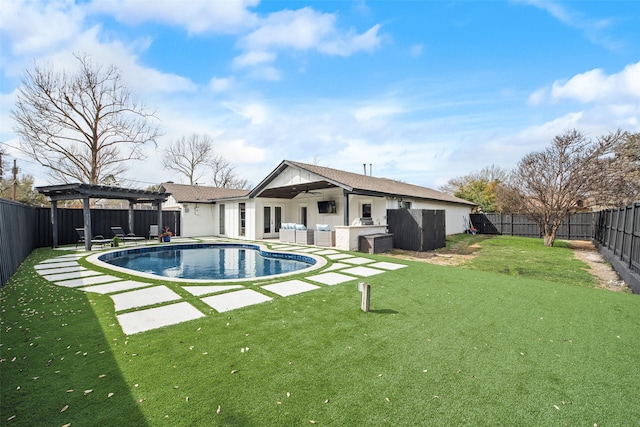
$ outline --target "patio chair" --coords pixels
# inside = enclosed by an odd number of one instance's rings
[[[150,225],[148,239],[149,237],[149,240],[153,239],[157,239],[159,235],[160,234],[158,225],[157,224],[155,225]]]
[[[105,244],[111,243],[111,239],[105,239],[104,236],[100,235],[96,235],[91,239],[91,243],[94,244],[100,244],[103,248]],[[79,237],[78,241],[76,243],[76,249],[80,243],[84,244],[85,242],[85,237],[84,228],[77,228],[75,229]]]
[[[137,236],[133,233],[125,234],[125,233],[122,227],[116,226],[112,226],[111,229],[115,236],[116,236],[124,242],[128,241],[132,241],[137,243],[137,241],[144,240],[144,237],[140,236]]]

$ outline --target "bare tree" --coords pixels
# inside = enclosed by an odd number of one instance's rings
[[[212,178],[213,176],[214,186],[221,188],[244,189],[248,187],[248,181],[238,177],[235,171],[235,167],[233,166],[226,160],[220,156],[217,156],[211,161],[210,166],[213,171]]]
[[[615,147],[613,156],[606,157],[599,160],[599,167],[607,171],[606,175],[603,177],[604,181],[597,195],[598,202],[601,208],[612,208],[625,206],[640,200],[640,133],[625,133],[623,141]]]
[[[101,184],[106,177],[117,177],[125,171],[128,161],[144,159],[143,144],[154,143],[159,133],[158,127],[152,123],[156,113],[147,111],[143,105],[133,100],[131,91],[123,82],[120,72],[115,66],[103,67],[92,63],[88,55],[74,55],[78,62],[78,70],[57,72],[51,66],[45,67],[35,64],[33,69],[26,71],[17,99],[15,109],[10,113],[15,122],[14,130],[20,137],[21,150],[49,170],[51,177],[66,182],[73,180],[93,184]]]
[[[214,160],[213,143],[213,138],[204,134],[192,134],[187,137],[183,136],[178,140],[172,142],[164,151],[163,161],[163,166],[187,177],[190,185],[194,184],[205,174],[206,170]]]
[[[624,140],[625,134],[620,131],[598,138],[594,141],[588,139],[575,129],[554,138],[551,146],[543,151],[530,153],[521,160],[516,169],[510,176],[504,192],[511,198],[512,205],[535,221],[542,231],[545,246],[553,246],[558,229],[565,218],[574,211],[585,208],[591,203],[598,203],[594,197],[601,189],[606,180],[607,170],[600,167],[601,160],[611,155],[616,147]]]

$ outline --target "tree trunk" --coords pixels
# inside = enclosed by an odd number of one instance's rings
[[[544,245],[548,247],[553,247],[555,240],[555,232],[550,232],[545,234],[544,235]]]

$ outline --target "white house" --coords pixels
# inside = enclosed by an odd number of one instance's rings
[[[172,194],[162,208],[180,208],[182,212],[181,225],[181,236],[203,236],[210,235],[253,240],[278,238],[283,224],[290,223],[301,224],[313,230],[317,224],[327,225],[339,234],[350,228],[363,218],[373,223],[374,229],[385,230],[387,209],[407,208],[445,210],[446,235],[464,232],[468,228],[470,212],[475,205],[471,202],[428,188],[389,179],[348,172],[326,167],[285,160],[251,191],[165,183],[159,189]]]

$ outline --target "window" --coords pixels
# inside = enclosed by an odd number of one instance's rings
[[[371,204],[367,203],[369,204],[362,204],[362,213],[361,217],[364,218],[371,218],[372,216]]]
[[[219,234],[224,236],[225,232],[225,206],[226,205],[223,204],[219,205]]]
[[[305,206],[301,206],[300,211],[300,223],[303,224],[306,228],[307,224],[307,207]]]
[[[246,204],[244,203],[239,203],[239,235],[241,236],[245,236],[245,230],[246,210]]]
[[[402,209],[411,209],[411,202],[409,201],[405,201],[401,200],[400,202],[399,200],[399,208]]]

